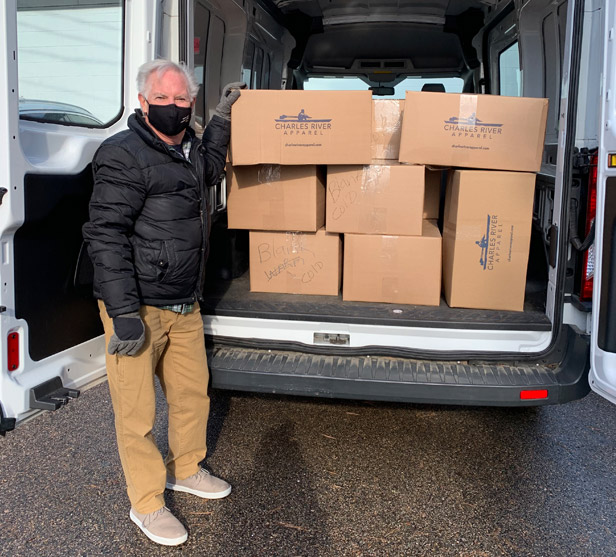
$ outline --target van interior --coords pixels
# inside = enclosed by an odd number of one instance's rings
[[[556,268],[556,232],[551,224],[554,209],[561,74],[564,62],[568,3],[533,0],[524,4],[494,0],[444,0],[428,3],[415,0],[403,3],[373,0],[359,4],[333,0],[278,0],[255,4],[247,11],[230,2],[223,11],[204,0],[194,0],[193,36],[202,37],[220,28],[225,34],[221,66],[221,83],[239,75],[252,88],[276,89],[371,90],[374,98],[403,98],[406,90],[479,93],[549,98],[549,112],[543,163],[537,178],[533,229],[523,312],[450,308],[442,298],[440,307],[418,306],[394,307],[390,304],[341,301],[341,296],[305,296],[250,292],[247,255],[248,231],[226,229],[224,210],[216,212],[213,228],[207,299],[202,311],[208,315],[413,327],[490,330],[552,331],[554,318],[547,309],[550,268]],[[579,297],[579,253],[573,249],[560,272],[566,279],[563,290],[583,310],[589,309]],[[574,199],[578,220],[572,228],[583,235],[585,208],[585,171],[576,177]],[[226,45],[234,39],[229,30],[245,26],[240,71],[238,51],[229,52]],[[202,95],[196,114],[210,114],[218,97]],[[211,63],[210,55],[221,56],[219,49],[206,52],[205,68]],[[205,62],[188,56],[188,61],[199,67]],[[214,199],[213,206],[224,206],[220,199]]]

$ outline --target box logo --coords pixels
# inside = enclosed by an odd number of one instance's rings
[[[485,122],[477,118],[476,113],[472,113],[469,117],[461,117],[453,116],[444,121],[444,125],[443,129],[455,137],[465,137],[485,139],[492,139],[493,136],[502,134],[503,123],[491,123]]]
[[[502,225],[499,219],[498,215],[491,215],[487,214],[486,230],[481,239],[474,242],[481,249],[479,263],[483,270],[492,271],[500,263],[502,238]]]
[[[281,114],[279,118],[274,120],[275,124],[275,129],[283,131],[283,135],[323,135],[325,131],[331,130],[332,126],[332,118],[315,118],[307,114],[303,107],[298,114],[294,115]]]

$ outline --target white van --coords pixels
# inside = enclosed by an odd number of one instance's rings
[[[211,190],[213,227],[208,292],[202,308],[214,388],[332,397],[454,404],[520,406],[562,403],[585,396],[590,388],[616,403],[616,6],[613,0],[409,0],[402,3],[381,0],[359,3],[336,0],[4,0],[0,9],[0,76],[0,158],[0,433],[41,409],[58,409],[82,389],[105,378],[103,333],[91,291],[92,270],[80,236],[92,188],[91,158],[101,141],[124,128],[129,115],[137,105],[136,72],[140,64],[159,55],[190,64],[202,86],[194,115],[194,129],[202,131],[218,100],[223,84],[241,79],[254,89],[372,89],[375,98],[403,98],[405,91],[427,89],[549,98],[549,112],[542,166],[537,178],[525,307],[522,312],[450,308],[443,300],[439,307],[349,302],[337,297],[250,293],[246,268],[246,231],[227,230],[225,180]],[[37,106],[37,112],[20,114],[20,106]]]

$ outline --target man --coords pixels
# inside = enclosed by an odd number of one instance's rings
[[[99,304],[107,345],[106,366],[114,411],[118,446],[131,506],[130,517],[150,539],[164,545],[179,545],[188,539],[185,528],[165,506],[164,488],[186,492],[205,498],[225,498],[232,487],[199,467],[206,454],[206,430],[209,407],[207,391],[208,375],[202,323],[198,302],[202,294],[205,262],[208,254],[209,216],[206,189],[217,182],[224,167],[230,133],[231,106],[240,95],[241,82],[228,85],[200,142],[189,125],[198,86],[189,70],[166,60],[155,60],[140,67],[137,80],[141,108],[129,117],[128,128],[104,141],[93,158],[94,188],[90,204],[90,220],[82,228],[94,266],[94,292]],[[155,416],[154,374],[158,376],[168,404],[169,424],[168,429],[169,451],[164,462],[151,434]]]

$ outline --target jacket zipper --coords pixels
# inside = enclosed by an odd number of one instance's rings
[[[194,294],[196,301],[200,301],[202,297],[202,286],[204,278],[205,262],[205,254],[207,238],[207,233],[206,220],[204,208],[205,194],[203,183],[194,172],[194,164],[190,161],[184,161],[187,163],[190,173],[196,181],[200,192],[200,199],[199,203],[202,238],[202,242],[200,251],[201,255],[199,265],[199,269]],[[197,154],[201,146],[197,146],[196,152]]]

